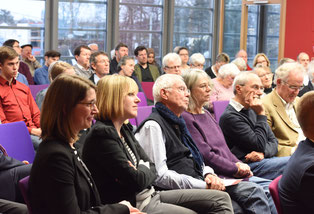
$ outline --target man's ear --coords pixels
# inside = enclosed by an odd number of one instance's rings
[[[77,62],[77,58],[78,60],[79,55],[75,55],[75,59]]]
[[[241,94],[241,85],[237,85],[235,86],[236,94]]]
[[[92,62],[90,65],[93,70],[96,70],[96,67],[94,63]]]
[[[167,91],[168,90],[162,89],[160,91],[160,97],[165,100],[168,100],[168,96]]]

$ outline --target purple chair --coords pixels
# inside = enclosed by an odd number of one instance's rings
[[[132,125],[137,126],[136,119],[135,118],[131,118],[130,120],[129,118],[129,121]]]
[[[138,113],[136,119],[137,126],[138,125],[140,125],[143,120],[144,120],[151,114],[152,110],[152,108],[155,106],[142,106],[144,107],[139,107],[138,109]]]
[[[1,144],[6,150],[9,156],[21,161],[27,160],[30,164],[34,161],[35,153],[28,129],[23,121],[18,121],[20,122],[15,122],[3,124],[0,124],[0,140]]]
[[[279,180],[281,179],[282,175],[279,176],[270,183],[269,188],[270,192],[276,207],[278,214],[282,214],[283,213],[281,207],[279,196],[278,187]]]
[[[219,120],[221,116],[225,110],[229,103],[229,101],[227,100],[223,100],[225,101],[214,101],[213,104],[213,109],[215,118],[218,123],[219,123]]]
[[[28,196],[28,188],[29,176],[28,176],[24,178],[19,181],[19,186],[23,197],[28,209],[29,213],[29,214],[33,213],[31,211],[30,202]]]
[[[147,106],[147,102],[146,97],[144,93],[145,92],[138,92],[137,97],[138,95],[138,97],[141,101],[138,105],[139,107],[143,106]]]
[[[48,87],[49,85],[50,84],[46,84],[44,85],[29,85],[29,87],[31,91],[32,95],[35,101],[37,93],[42,90]]]

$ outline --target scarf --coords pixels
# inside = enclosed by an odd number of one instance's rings
[[[185,122],[182,116],[178,117],[168,108],[163,104],[160,102],[155,103],[155,108],[158,113],[171,124],[176,125],[178,125],[181,133],[181,140],[185,146],[189,149],[196,163],[198,169],[202,174],[203,172],[203,168],[204,164],[202,156],[199,151],[192,138],[188,130]]]

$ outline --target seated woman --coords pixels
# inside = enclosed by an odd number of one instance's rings
[[[99,81],[97,91],[97,100],[96,104],[99,109],[99,113],[96,117],[97,121],[87,136],[83,151],[83,159],[91,171],[97,186],[103,203],[114,203],[121,200],[128,200],[141,211],[149,213],[198,213],[230,213],[230,200],[225,192],[213,190],[200,189],[196,190],[173,190],[156,192],[152,186],[156,176],[155,166],[150,160],[135,138],[128,124],[123,123],[128,119],[137,116],[137,106],[140,101],[136,95],[138,91],[137,85],[132,79],[118,75],[112,75],[105,77]]]
[[[189,60],[190,68],[193,69],[199,69],[203,70],[204,69],[205,59],[204,55],[203,55],[200,53],[196,53],[192,54],[192,55]]]
[[[101,204],[98,191],[89,171],[86,166],[82,161],[74,145],[78,137],[79,130],[91,127],[94,116],[98,111],[95,104],[96,98],[95,85],[88,80],[78,76],[62,74],[53,81],[48,90],[43,105],[41,119],[42,137],[43,141],[40,145],[35,158],[31,172],[29,183],[29,189],[30,201],[33,214],[55,214],[102,213],[119,213],[123,214],[130,213],[128,206],[133,209],[128,203],[124,204],[105,205]]]
[[[253,63],[253,67],[257,67],[255,66],[260,65],[270,67],[270,62],[267,56],[265,55],[267,54],[262,53],[258,53],[254,58]]]
[[[121,58],[118,64],[118,74],[120,75],[129,77],[133,79],[136,83],[139,89],[139,92],[143,92],[143,90],[141,84],[138,79],[135,75],[132,75],[134,71],[135,63],[134,58],[129,56],[125,56]]]
[[[155,56],[155,52],[153,48],[149,48],[148,47],[147,52],[148,50],[147,61],[149,64],[157,66],[158,70],[161,76],[163,73],[161,67],[156,61]]]

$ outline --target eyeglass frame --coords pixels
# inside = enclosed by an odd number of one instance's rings
[[[303,83],[302,86],[295,86],[291,85],[285,81],[283,79],[282,81],[283,83],[287,85],[290,89],[296,91],[297,90],[301,91],[305,86]]]

